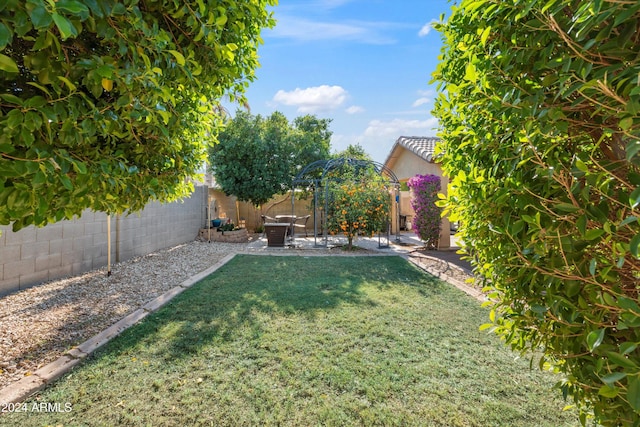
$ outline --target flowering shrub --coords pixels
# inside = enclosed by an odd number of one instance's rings
[[[331,192],[332,199],[330,210],[331,214],[328,219],[328,229],[331,234],[343,233],[348,239],[348,249],[352,248],[353,238],[358,235],[371,236],[377,231],[383,230],[388,222],[390,202],[390,195],[385,183],[380,180],[375,180],[365,179],[345,181],[331,185]]]
[[[416,214],[412,226],[412,228],[424,243],[427,248],[437,248],[439,240],[441,225],[441,209],[436,204],[441,186],[440,176],[435,175],[417,175],[409,179],[407,183],[412,192],[411,204]]]

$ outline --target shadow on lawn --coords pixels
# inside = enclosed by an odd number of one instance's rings
[[[426,297],[440,292],[443,285],[434,278],[424,274],[399,257],[285,257],[246,255],[238,255],[232,261],[179,296],[168,305],[124,333],[107,347],[106,352],[124,352],[130,347],[148,345],[163,349],[156,356],[169,361],[200,352],[203,346],[236,339],[240,336],[259,336],[262,332],[262,324],[265,317],[278,316],[303,316],[311,321],[319,312],[335,309],[344,304],[370,307],[379,304],[360,289],[364,283],[382,288],[392,286],[386,281],[390,278],[405,285],[420,286],[421,294]],[[157,346],[160,339],[166,344]]]

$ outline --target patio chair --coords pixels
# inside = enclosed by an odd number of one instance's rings
[[[294,228],[300,228],[304,229],[305,235],[305,237],[308,237],[307,230],[307,223],[311,215],[307,215],[305,216],[296,218],[294,224],[293,223]]]
[[[277,222],[275,218],[265,215],[261,215],[261,220],[262,218],[263,225],[268,222],[269,223],[273,223]]]

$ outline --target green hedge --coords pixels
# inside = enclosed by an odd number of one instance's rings
[[[516,351],[544,351],[539,365],[564,373],[558,385],[580,408],[583,425],[592,414],[603,425],[640,425],[640,308],[638,304],[640,225],[640,138],[640,3],[633,1],[535,1],[463,0],[446,22],[439,25],[444,41],[442,60],[434,76],[441,91],[434,110],[442,125],[442,165],[451,179],[447,204],[452,220],[462,222],[461,237],[475,262],[476,272],[484,279],[493,302],[491,325]]]

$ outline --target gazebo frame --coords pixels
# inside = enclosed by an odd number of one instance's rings
[[[315,247],[328,247],[328,217],[329,183],[338,181],[339,178],[327,176],[330,172],[337,171],[347,166],[356,171],[371,168],[379,175],[387,178],[387,182],[393,186],[394,192],[396,235],[396,241],[400,241],[399,232],[400,219],[399,210],[400,183],[393,171],[381,163],[370,160],[347,158],[337,158],[333,159],[319,160],[309,164],[302,169],[292,182],[291,194],[292,216],[295,212],[295,190],[301,186],[308,190],[313,188],[313,208],[314,242]],[[319,207],[318,196],[320,190],[324,193],[324,214],[320,219],[320,225],[317,216]],[[318,244],[318,225],[322,228],[322,243]],[[390,218],[388,219],[386,236],[388,245],[390,233]],[[379,244],[382,248],[381,235],[379,231]]]

